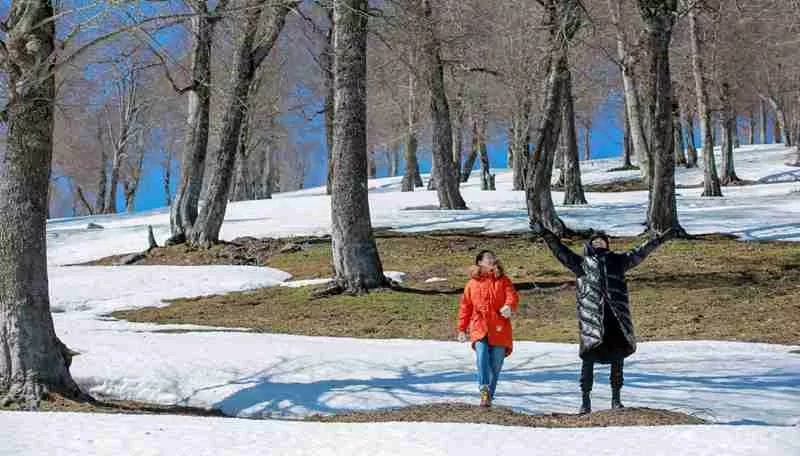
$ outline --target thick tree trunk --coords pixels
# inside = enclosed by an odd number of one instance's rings
[[[335,28],[335,54],[334,77],[335,84],[334,133],[334,182],[331,200],[332,234],[332,251],[335,274],[334,280],[339,287],[349,292],[360,292],[383,286],[387,283],[372,232],[367,188],[366,95],[367,0],[334,0]]]
[[[686,134],[687,158],[687,168],[693,168],[697,166],[698,160],[698,155],[694,135],[694,116],[691,111],[687,111],[683,119],[684,127]]]
[[[735,143],[734,137],[736,134],[736,121],[731,99],[730,88],[727,82],[722,82],[720,89],[720,97],[722,105],[722,135],[723,137],[721,154],[722,158],[722,168],[721,185],[728,185],[737,183],[741,181],[735,171],[733,150]]]
[[[582,185],[580,166],[580,161],[575,121],[574,102],[572,96],[572,84],[571,75],[568,69],[563,84],[563,112],[565,132],[564,138],[566,142],[564,158],[564,205],[580,205],[587,204]]]
[[[6,39],[7,50],[6,145],[0,168],[0,405],[13,403],[34,407],[50,393],[58,393],[75,399],[83,396],[69,372],[70,353],[56,336],[50,311],[46,254],[46,216],[53,147],[55,79],[51,56],[55,49],[55,26],[53,6],[50,1],[42,0],[15,1],[11,2]]]
[[[470,176],[481,149],[485,132],[482,127],[483,123],[477,116],[473,116],[472,123],[472,134],[470,151],[464,162],[461,174],[461,182],[467,182]]]
[[[238,145],[241,134],[241,129],[249,102],[249,92],[258,67],[268,55],[284,26],[286,17],[291,9],[296,6],[297,1],[285,1],[275,7],[265,35],[255,48],[256,37],[266,2],[261,3],[246,18],[243,37],[234,59],[232,74],[232,92],[225,110],[220,137],[220,144],[210,178],[207,200],[198,215],[195,225],[189,237],[193,245],[209,245],[219,241],[219,234],[223,221],[230,191]]]
[[[170,210],[170,224],[172,239],[179,241],[184,240],[193,229],[198,213],[198,201],[202,192],[210,130],[211,64],[211,51],[215,19],[207,17],[207,5],[205,0],[194,1],[194,7],[199,13],[191,18],[192,35],[194,39],[191,56],[192,80],[187,96],[187,129],[184,141],[184,151],[181,166],[181,180]]]
[[[653,0],[639,0],[639,6],[646,24],[649,37],[651,66],[655,70],[651,95],[655,102],[654,140],[652,144],[652,155],[654,159],[651,200],[651,207],[648,219],[648,229],[655,232],[663,232],[671,228],[681,230],[678,219],[675,190],[675,158],[673,142],[672,86],[669,57],[669,52],[672,30],[678,5],[676,0],[657,2]]]
[[[703,139],[702,143],[704,167],[704,190],[702,195],[708,197],[717,197],[722,196],[719,178],[717,173],[713,148],[714,143],[712,135],[711,114],[709,103],[699,39],[699,27],[694,11],[690,9],[689,14],[690,35],[693,71],[697,100],[697,112],[700,119],[701,132]]]
[[[641,174],[645,182],[649,185],[652,167],[651,162],[651,152],[648,146],[645,134],[643,112],[639,97],[639,88],[635,72],[636,60],[627,48],[627,41],[620,20],[620,0],[609,0],[609,7],[612,19],[615,25],[618,57],[622,63],[622,69],[623,88],[630,130],[630,135],[634,154],[637,159]]]
[[[554,162],[554,171],[558,176],[554,185],[557,188],[564,188],[565,172],[564,168],[567,143],[566,133],[567,129],[564,124],[564,120],[562,117],[562,128],[558,146],[555,153]]]
[[[329,27],[326,37],[326,43],[320,60],[323,67],[323,74],[325,81],[324,116],[327,154],[327,169],[326,194],[330,195],[332,191],[334,166],[333,163],[333,130],[334,92],[333,69],[333,53],[334,19],[332,3],[324,7],[329,20]]]
[[[673,121],[672,119],[674,137],[673,141],[675,152],[676,164],[688,167],[688,162],[685,151],[683,138],[682,125],[680,114],[680,107],[677,99],[675,98],[673,92],[673,105],[672,109]]]
[[[512,129],[513,133],[510,139],[510,146],[512,158],[512,191],[521,191],[525,190],[525,183],[526,165],[529,159],[528,146],[528,139],[530,135],[530,119],[531,103],[529,97],[526,97],[524,102],[520,103],[518,112],[512,116]]]
[[[452,151],[452,129],[449,106],[444,83],[443,65],[440,54],[440,43],[432,24],[433,14],[429,0],[420,0],[424,17],[429,26],[425,33],[423,51],[424,66],[427,70],[430,95],[430,108],[432,124],[432,157],[437,194],[441,209],[459,210],[468,209],[460,193],[458,176],[453,168]]]
[[[759,98],[759,126],[760,138],[761,144],[768,144],[768,132],[767,111],[766,104],[763,98]]]
[[[624,115],[623,122],[623,163],[622,167],[627,169],[633,167],[632,163],[631,158],[633,154],[633,147],[631,135],[631,131],[627,107],[623,106]]]

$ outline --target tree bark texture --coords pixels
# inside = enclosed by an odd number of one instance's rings
[[[525,97],[525,101],[519,104],[517,112],[512,117],[512,132],[510,148],[512,161],[512,191],[525,191],[525,185],[526,165],[529,159],[528,146],[528,139],[530,135],[530,120],[531,102],[529,97]]]
[[[461,176],[461,182],[467,182],[472,172],[475,163],[478,158],[484,139],[485,132],[484,128],[484,124],[478,116],[473,116],[472,121],[471,148],[464,161]]]
[[[408,131],[405,143],[405,168],[401,186],[401,192],[410,192],[417,188],[422,187],[423,183],[420,174],[417,154],[418,144],[416,133],[418,118],[417,98],[418,84],[417,77],[412,70],[409,74],[408,115]],[[410,58],[410,62],[416,62],[416,55],[412,52]]]
[[[686,156],[683,138],[682,125],[680,115],[680,107],[677,99],[675,98],[673,92],[673,105],[672,109],[673,121],[673,131],[674,137],[673,141],[675,152],[676,164],[688,167],[688,161]]]
[[[733,109],[729,83],[723,82],[720,88],[720,97],[722,104],[722,132],[723,138],[721,155],[722,159],[722,168],[721,185],[729,185],[741,182],[735,171],[734,160],[735,135],[737,135],[736,128],[736,117]]]
[[[686,168],[693,168],[697,166],[698,160],[698,155],[694,135],[694,117],[691,111],[687,111],[683,119],[684,129],[686,133],[687,161]]]
[[[367,0],[334,0],[335,29],[334,42],[334,80],[335,94],[334,117],[334,178],[331,199],[332,233],[332,251],[335,274],[334,280],[339,287],[349,292],[361,292],[386,285],[386,281],[372,232],[367,187],[366,94]]]
[[[564,205],[583,205],[587,203],[582,186],[578,145],[572,89],[571,73],[568,68],[564,81],[563,108],[566,146],[564,156]]]
[[[55,27],[53,4],[46,0],[11,1],[6,33],[7,119],[6,145],[0,168],[0,404],[17,403],[29,408],[35,406],[50,392],[78,399],[83,395],[69,373],[70,353],[56,336],[50,310],[46,253],[46,216],[53,147],[55,80],[51,57],[55,49]]]

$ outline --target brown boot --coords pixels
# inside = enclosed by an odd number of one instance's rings
[[[480,407],[487,407],[487,408],[491,406],[491,400],[488,386],[483,386],[485,387],[482,387],[480,392],[481,396]]]

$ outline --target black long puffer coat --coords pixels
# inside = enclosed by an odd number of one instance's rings
[[[586,244],[583,256],[577,254],[563,244],[553,233],[545,231],[543,235],[547,245],[561,263],[577,276],[577,310],[580,332],[580,358],[607,364],[626,357],[636,352],[636,339],[629,306],[629,296],[625,276],[625,272],[639,264],[663,242],[663,237],[652,238],[634,250],[623,253],[612,252],[607,250],[595,250],[590,244]]]

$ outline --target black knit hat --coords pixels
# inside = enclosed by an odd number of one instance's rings
[[[591,244],[594,240],[598,239],[602,239],[606,244],[606,245],[610,245],[610,241],[609,237],[606,233],[602,231],[597,231],[599,232],[594,232],[589,239],[589,243]]]

